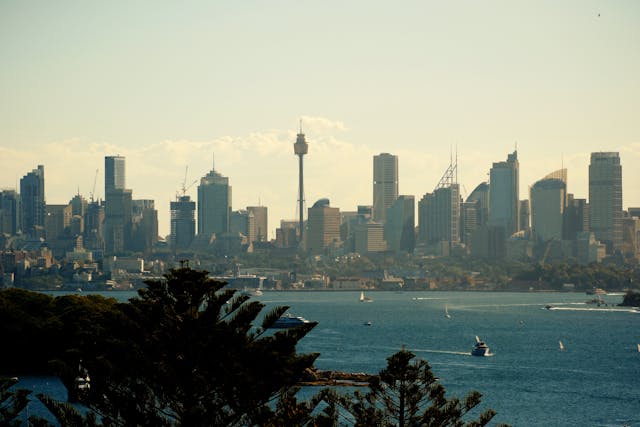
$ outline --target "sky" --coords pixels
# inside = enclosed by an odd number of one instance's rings
[[[296,219],[298,163],[292,149],[300,120],[310,148],[305,160],[305,195],[307,207],[324,196],[344,212],[372,202],[372,156],[385,151],[399,156],[399,194],[415,195],[417,201],[435,187],[457,151],[458,177],[464,197],[487,178],[492,162],[502,161],[517,148],[520,165],[520,199],[528,199],[528,189],[536,180],[563,166],[568,169],[568,190],[578,198],[588,198],[588,165],[591,151],[619,151],[623,173],[623,207],[640,206],[640,89],[640,2],[579,0],[551,1],[305,1],[284,0],[228,2],[111,1],[107,2],[6,0],[0,2],[0,188],[16,188],[21,177],[42,163],[45,167],[46,203],[66,203],[78,192],[89,199],[95,184],[94,198],[104,198],[104,155],[126,156],[126,186],[133,190],[133,199],[155,199],[161,235],[169,234],[169,205],[184,184],[193,200],[197,198],[197,180],[214,168],[231,181],[233,210],[260,204],[269,207],[269,235],[273,237],[281,219]]]

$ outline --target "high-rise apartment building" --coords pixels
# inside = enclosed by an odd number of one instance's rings
[[[330,207],[329,199],[320,199],[308,210],[307,229],[308,227],[306,246],[307,251],[311,254],[322,254],[326,248],[335,243],[340,241],[340,232],[341,218],[339,208]]]
[[[535,239],[540,241],[559,240],[563,239],[563,225],[567,200],[566,185],[566,169],[562,169],[551,174],[536,182],[530,189],[532,228],[533,235]]]
[[[197,208],[198,214],[198,235],[204,238],[208,238],[214,233],[224,233],[229,231],[232,199],[232,189],[229,183],[229,179],[212,169],[208,174],[201,178],[198,188],[198,204]]]
[[[170,246],[173,251],[180,250],[185,250],[189,248],[195,236],[195,215],[196,203],[190,200],[190,195],[179,196],[175,202],[170,202]]]
[[[45,190],[44,169],[44,165],[38,165],[37,169],[32,170],[20,180],[20,192],[22,211],[22,219],[23,231],[34,237],[39,234],[36,229],[43,230],[45,219]]]
[[[105,159],[105,199],[108,193],[113,190],[125,190],[125,158],[121,156],[106,156]]]
[[[384,221],[386,218],[386,211],[398,197],[399,193],[398,174],[398,157],[387,153],[382,153],[373,157],[373,219],[376,221]]]
[[[618,152],[593,152],[591,156],[589,168],[589,195],[590,217],[590,229],[594,233],[595,238],[606,245],[608,254],[622,249],[623,238],[622,185],[622,169]]]
[[[489,225],[504,227],[507,238],[519,230],[519,163],[517,157],[517,151],[508,155],[506,162],[498,162],[494,163],[490,171],[490,192]]]
[[[384,236],[389,250],[397,252],[401,251],[411,253],[413,253],[415,246],[415,201],[414,196],[408,195],[400,195],[387,210],[386,215],[386,220],[384,224]]]

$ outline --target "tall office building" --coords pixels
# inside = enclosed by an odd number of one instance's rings
[[[464,202],[477,202],[477,207],[476,218],[477,226],[482,226],[487,224],[489,217],[490,195],[490,185],[486,182],[482,182],[475,188],[467,198]]]
[[[37,169],[32,170],[20,180],[20,192],[22,211],[22,217],[23,231],[34,237],[39,234],[36,230],[38,229],[42,230],[45,222],[45,190],[44,169],[44,165],[38,165]]]
[[[382,153],[373,157],[373,219],[376,221],[384,221],[386,216],[386,211],[398,197],[399,193],[398,174],[398,157],[387,153]]]
[[[189,248],[195,236],[195,213],[196,203],[190,200],[190,195],[179,196],[175,202],[170,202],[170,246],[173,251],[180,250],[185,250]]]
[[[198,214],[198,235],[204,238],[208,238],[214,233],[218,234],[228,232],[230,222],[232,198],[232,189],[229,183],[229,179],[212,169],[208,174],[201,179],[198,188],[198,204],[197,208]]]
[[[125,190],[125,158],[121,156],[105,156],[105,197],[111,190]]]
[[[567,206],[565,210],[563,229],[563,240],[576,240],[579,232],[589,232],[589,206],[586,199],[575,199],[573,194],[567,194]]]
[[[246,210],[253,214],[255,223],[255,236],[254,241],[264,242],[268,241],[268,210],[266,206],[248,206]]]
[[[429,244],[444,242],[448,243],[450,247],[455,244],[460,242],[460,193],[459,184],[452,184],[448,187],[442,187],[438,188],[432,193],[425,194],[419,202],[418,210],[419,220],[419,233],[420,241]]]
[[[622,249],[623,238],[622,185],[622,169],[618,152],[593,152],[591,156],[589,168],[589,195],[590,217],[590,228],[596,239],[606,244],[608,254]]]
[[[12,235],[16,235],[21,228],[21,211],[20,196],[15,190],[2,190],[0,193],[0,233]]]
[[[388,249],[397,252],[403,251],[404,252],[413,253],[415,246],[415,201],[414,196],[408,195],[400,195],[387,210],[386,215],[386,220],[384,224],[384,236],[388,246]]]
[[[132,200],[132,221],[131,236],[128,247],[130,250],[147,254],[153,251],[155,245],[158,239],[158,224],[157,211],[155,208],[155,200],[142,199],[140,200]]]
[[[567,200],[566,185],[566,169],[562,169],[544,177],[544,178],[538,181],[530,188],[531,214],[532,231],[535,239],[540,241],[559,240],[563,239],[563,227],[565,211]]]
[[[105,220],[103,230],[104,235],[105,251],[110,254],[116,254],[121,253],[128,249],[131,236],[132,224],[132,191],[115,189],[110,191],[107,195],[105,203]]]
[[[307,223],[308,229],[306,247],[307,251],[311,254],[322,254],[326,248],[335,243],[340,241],[340,232],[341,218],[339,208],[330,207],[329,199],[319,199],[312,207],[308,209],[308,218]]]
[[[64,205],[65,204],[54,205],[48,204],[45,208],[45,232],[46,240],[49,242],[56,240],[63,236],[66,228],[70,225],[72,216],[72,207],[70,204]]]
[[[489,224],[493,226],[499,226],[504,227],[507,238],[519,230],[519,163],[517,157],[517,151],[508,155],[506,161],[494,163],[490,171],[490,193]]]
[[[132,191],[125,188],[125,158],[121,156],[105,156],[105,218],[103,230],[103,236],[105,247],[105,251],[110,254],[122,253],[129,248],[129,241],[131,240],[132,222]]]
[[[531,205],[530,200],[520,200],[519,209],[519,230],[528,233],[531,228]]]
[[[104,251],[105,247],[104,238],[105,206],[98,201],[91,201],[87,206],[84,217],[84,225],[83,242],[85,248],[98,251]]]
[[[239,233],[247,238],[247,244],[256,241],[256,227],[255,218],[252,212],[247,210],[239,210],[237,211],[232,211],[230,218],[230,232],[235,234]]]

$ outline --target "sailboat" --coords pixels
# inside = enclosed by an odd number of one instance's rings
[[[359,300],[361,302],[372,302],[373,300],[369,297],[365,296],[364,291],[361,291],[360,297]]]
[[[445,305],[445,318],[450,319],[451,317],[451,316],[448,311],[448,307],[449,306]]]
[[[564,345],[563,345],[562,341],[559,341],[559,349],[560,351],[564,351],[565,349]]]

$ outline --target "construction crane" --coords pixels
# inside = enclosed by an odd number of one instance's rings
[[[187,190],[193,186],[194,184],[198,182],[198,180],[197,179],[191,183],[187,186],[187,182],[188,164],[185,168],[185,173],[183,182],[180,190],[176,195],[176,201],[177,199],[178,201],[181,196],[186,196],[186,194]]]
[[[95,173],[93,185],[92,189],[90,193],[90,200],[93,204],[94,200],[94,196],[96,184],[97,178],[99,171],[99,169],[96,169],[96,173]]]

